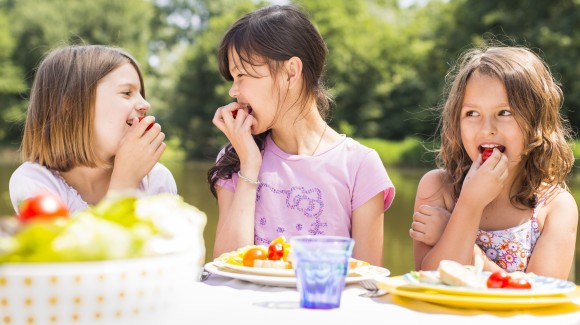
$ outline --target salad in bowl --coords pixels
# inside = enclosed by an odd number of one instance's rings
[[[41,193],[23,202],[17,217],[0,219],[0,321],[10,324],[135,324],[156,323],[180,297],[185,283],[199,280],[205,258],[203,232],[207,219],[205,213],[183,201],[179,195],[163,194],[146,196],[137,192],[117,192],[109,195],[100,203],[84,211],[70,214],[59,198],[49,193]]]

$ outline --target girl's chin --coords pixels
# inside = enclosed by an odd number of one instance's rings
[[[257,135],[263,133],[267,131],[267,129],[265,130],[255,126],[252,126],[250,131],[251,131],[252,136],[253,135]]]

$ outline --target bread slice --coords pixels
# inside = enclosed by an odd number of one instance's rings
[[[284,269],[290,269],[292,268],[292,264],[290,262],[281,260],[263,260],[257,259],[255,260],[254,261],[254,267],[263,268]]]
[[[439,265],[438,269],[439,277],[442,283],[452,286],[464,286],[476,288],[485,288],[484,279],[480,276],[474,271],[455,261],[449,260],[442,260]]]

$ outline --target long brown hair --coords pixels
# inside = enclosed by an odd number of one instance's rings
[[[234,81],[229,69],[228,53],[233,50],[240,58],[241,63],[247,71],[252,71],[252,66],[267,64],[271,74],[275,78],[285,61],[293,57],[301,58],[303,65],[303,86],[298,107],[302,110],[307,109],[306,103],[315,100],[320,114],[324,119],[327,115],[331,99],[324,87],[322,79],[328,50],[320,34],[304,12],[297,7],[289,5],[273,5],[256,10],[242,17],[232,25],[222,38],[218,52],[219,72],[227,81]],[[231,178],[232,173],[238,171],[240,163],[239,158],[232,145],[228,144],[224,149],[224,153],[212,168],[208,172],[208,181],[213,195],[217,197],[215,184],[218,180]],[[266,136],[271,132],[269,130],[254,136],[259,149],[263,151]],[[279,92],[278,101],[282,97]]]
[[[122,49],[97,45],[76,45],[59,48],[50,52],[39,65],[32,87],[21,147],[21,156],[24,161],[36,162],[50,169],[63,172],[78,166],[95,167],[107,167],[110,163],[102,160],[95,151],[95,129],[94,124],[96,89],[99,81],[115,69],[126,63],[131,63],[138,73],[141,85],[141,95],[145,98],[145,90],[142,75],[136,60]]]
[[[551,74],[549,68],[541,58],[529,49],[522,47],[508,47],[502,46],[484,47],[469,50],[460,57],[457,64],[450,71],[447,77],[447,97],[442,111],[440,124],[441,144],[437,157],[438,166],[445,169],[448,180],[452,185],[454,200],[459,197],[463,181],[472,162],[462,144],[460,132],[460,115],[467,82],[474,73],[486,75],[500,80],[506,88],[509,104],[514,113],[514,117],[524,135],[524,150],[521,157],[523,164],[521,188],[511,188],[510,200],[533,208],[537,202],[537,194],[543,183],[558,184],[567,189],[565,180],[573,165],[574,159],[572,151],[567,141],[571,138],[571,132],[567,123],[560,114],[563,97],[562,90]]]

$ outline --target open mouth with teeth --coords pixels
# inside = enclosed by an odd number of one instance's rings
[[[484,163],[489,157],[490,157],[493,152],[493,149],[496,148],[501,152],[503,153],[505,151],[505,147],[500,145],[495,145],[487,144],[479,147],[480,154],[481,152],[482,154],[482,159]]]

